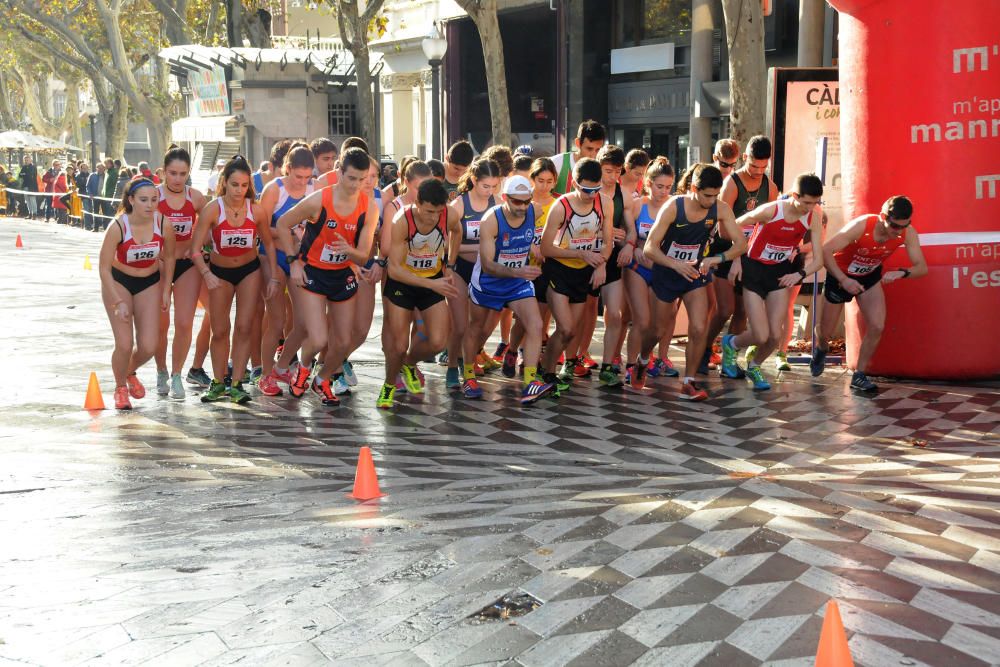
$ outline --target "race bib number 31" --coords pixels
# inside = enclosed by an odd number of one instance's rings
[[[175,219],[170,221],[176,236],[181,237],[186,237],[190,235],[192,231],[193,223],[192,219]]]
[[[160,247],[159,243],[152,242],[147,244],[129,247],[126,253],[126,260],[128,264],[132,264],[151,261],[158,258]]]
[[[220,245],[221,249],[249,249],[253,246],[254,236],[254,230],[248,229],[235,229],[233,230],[222,230],[221,235],[221,241]]]

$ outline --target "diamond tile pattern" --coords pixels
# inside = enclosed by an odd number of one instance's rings
[[[80,412],[88,370],[97,369],[108,393],[110,340],[95,274],[79,270],[81,247],[96,257],[96,239],[77,230],[20,222],[0,228],[0,247],[11,247],[17,230],[28,239],[30,252],[0,261],[0,297],[8,314],[0,342],[11,353],[13,377],[25,379],[0,401],[0,533],[0,660],[33,664],[85,663],[423,665],[809,665],[814,655],[827,599],[837,598],[857,665],[989,665],[1000,661],[1000,388],[886,381],[877,398],[852,397],[838,368],[815,381],[802,369],[784,374],[767,394],[755,394],[744,384],[710,379],[711,401],[695,405],[678,403],[670,380],[656,380],[647,394],[608,393],[589,381],[579,381],[564,398],[522,409],[509,382],[486,378],[486,401],[466,402],[444,392],[442,368],[427,364],[428,394],[403,398],[392,414],[373,409],[379,372],[378,323],[355,361],[363,382],[340,410],[326,411],[310,399],[259,397],[244,408],[146,397],[132,414]],[[348,497],[360,444],[372,446],[385,499],[359,504]],[[512,589],[530,593],[545,602],[537,611],[504,621],[475,621],[469,616]],[[55,291],[28,269],[32,253],[52,258]],[[150,365],[139,374],[152,385]]]

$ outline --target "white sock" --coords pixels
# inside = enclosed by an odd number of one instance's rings
[[[694,382],[695,378],[687,376],[686,375],[683,379],[683,383],[687,384],[688,383]]]

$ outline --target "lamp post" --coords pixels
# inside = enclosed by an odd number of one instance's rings
[[[432,150],[431,157],[440,159],[442,155],[441,136],[440,89],[440,67],[447,50],[447,41],[441,32],[436,21],[427,36],[422,40],[421,45],[432,71]]]
[[[92,169],[96,169],[97,155],[96,130],[96,121],[99,108],[91,98],[81,112],[89,117],[90,127],[90,164]]]

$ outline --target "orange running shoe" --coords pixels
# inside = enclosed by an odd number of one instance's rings
[[[132,406],[129,400],[129,389],[125,386],[120,386],[115,389],[114,393],[115,407],[119,410],[131,410]]]
[[[145,389],[135,373],[132,373],[126,377],[126,381],[128,392],[132,398],[141,399],[146,395]]]
[[[694,380],[683,383],[680,394],[678,394],[678,398],[683,400],[698,401],[703,401],[708,399],[708,394],[705,390],[700,388]]]
[[[289,391],[292,396],[296,398],[301,398],[307,390],[308,386],[310,371],[309,367],[300,365],[296,370],[293,381],[289,385]]]

